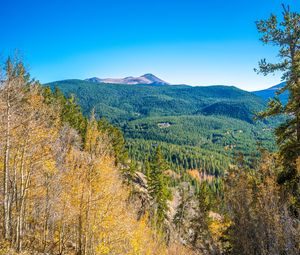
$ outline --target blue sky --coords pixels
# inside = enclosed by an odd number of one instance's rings
[[[265,57],[270,60],[276,60],[276,49],[269,46],[264,46],[260,43],[254,22],[259,19],[268,17],[271,12],[280,14],[282,1],[290,4],[293,10],[300,11],[300,0],[283,1],[271,0],[208,0],[204,1],[200,0],[86,0],[61,1],[57,0],[47,1],[35,0],[18,1],[10,0],[0,0],[1,11],[0,20],[1,27],[0,38],[0,50],[2,59],[13,53],[15,49],[19,50],[33,77],[43,82],[72,78],[87,78],[95,75],[102,78],[111,77],[138,76],[147,73],[152,73],[169,82],[177,84],[206,85],[220,84],[233,85],[248,90],[254,90],[271,86],[280,82],[280,75],[264,77],[256,75],[253,70],[259,59]]]

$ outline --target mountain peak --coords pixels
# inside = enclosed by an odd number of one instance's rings
[[[154,75],[150,73],[148,73],[143,75],[140,77],[148,79],[150,81],[152,81],[152,83],[159,84],[170,84],[166,82]]]
[[[150,73],[148,73],[138,77],[133,77],[131,76],[123,78],[107,78],[103,79],[95,77],[89,78],[85,80],[88,81],[98,83],[111,83],[120,84],[135,85],[139,84],[156,85],[168,85],[170,84],[166,82],[154,75]]]
[[[157,78],[154,74],[150,73],[147,73],[141,76],[142,77],[153,77]]]

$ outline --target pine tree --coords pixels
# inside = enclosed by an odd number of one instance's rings
[[[122,166],[127,165],[128,161],[128,153],[126,149],[125,148],[125,140],[121,130],[118,128],[109,123],[105,118],[101,118],[98,122],[98,129],[108,135],[111,141],[113,147],[115,160],[116,165],[120,164]]]
[[[151,166],[148,183],[149,192],[153,202],[153,213],[154,223],[158,229],[161,229],[164,225],[165,220],[167,219],[168,209],[168,201],[171,195],[170,191],[168,187],[166,176],[165,177],[164,172],[168,167],[163,157],[160,146],[158,146],[155,153],[155,157]]]
[[[191,228],[192,230],[192,236],[190,241],[193,246],[194,247],[199,250],[203,249],[202,245],[207,245],[207,247],[205,247],[205,250],[209,250],[212,249],[208,246],[212,244],[212,242],[206,242],[211,239],[210,233],[208,227],[208,220],[210,207],[208,191],[208,186],[206,182],[204,182],[200,184],[199,191],[196,195],[196,201],[194,210],[195,210],[194,216],[191,220],[190,230]]]
[[[256,71],[265,75],[279,71],[283,72],[282,79],[286,81],[285,86],[278,91],[278,95],[286,91],[290,92],[287,104],[283,105],[277,95],[273,100],[269,101],[269,108],[264,112],[258,114],[259,118],[282,115],[283,114],[287,116],[287,120],[278,127],[275,132],[277,137],[277,142],[279,146],[279,153],[284,169],[278,176],[278,183],[287,185],[292,192],[293,196],[298,200],[298,207],[300,202],[299,189],[299,183],[300,179],[296,167],[296,161],[300,156],[300,17],[299,13],[290,11],[290,8],[283,5],[283,17],[282,21],[278,21],[277,17],[273,14],[266,20],[261,20],[257,22],[257,29],[262,34],[261,41],[265,44],[270,44],[279,47],[279,55],[281,62],[273,64],[268,62],[264,59],[259,62],[259,70]]]

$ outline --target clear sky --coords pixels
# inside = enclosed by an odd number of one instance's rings
[[[281,14],[280,2],[289,3],[293,10],[300,11],[300,0],[294,0],[204,0],[74,0],[70,1],[64,0],[0,0],[0,48],[2,59],[13,53],[15,49],[19,49],[23,58],[30,69],[32,76],[44,82],[73,78],[81,79],[95,76],[103,78],[113,77],[137,76],[147,73],[152,73],[171,83],[197,85],[211,85],[216,84],[233,85],[248,90],[255,90],[271,86],[280,82],[280,75],[264,77],[254,73],[253,68],[257,66],[258,59],[265,57],[271,60],[276,60],[276,48],[261,45],[254,21],[268,17],[271,12]]]

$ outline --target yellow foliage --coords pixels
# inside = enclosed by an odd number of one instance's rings
[[[100,133],[93,115],[87,126],[85,144],[78,143],[78,134],[72,129],[66,126],[62,126],[57,106],[45,104],[40,87],[34,84],[27,89],[21,88],[17,82],[6,87],[0,91],[0,106],[6,107],[7,93],[13,93],[17,101],[10,101],[12,107],[9,118],[5,115],[8,111],[1,110],[0,127],[0,162],[1,186],[7,171],[9,179],[5,179],[4,183],[9,183],[6,193],[11,211],[10,219],[7,217],[11,231],[11,241],[4,243],[0,242],[0,254],[13,254],[17,250],[32,253],[51,254],[126,254],[130,255],[147,254],[165,254],[166,249],[159,237],[148,227],[146,218],[140,221],[136,221],[134,209],[127,202],[129,194],[119,175],[119,171],[115,166],[111,144],[106,134]],[[1,192],[0,197],[2,203],[4,196]],[[0,225],[1,233],[5,232]],[[9,146],[1,146],[9,142]],[[4,213],[0,211],[2,220]],[[8,154],[8,161],[4,160]],[[8,126],[7,120],[11,121]],[[1,235],[0,241],[4,239]]]
[[[300,156],[297,160],[297,168],[298,176],[300,176]]]

